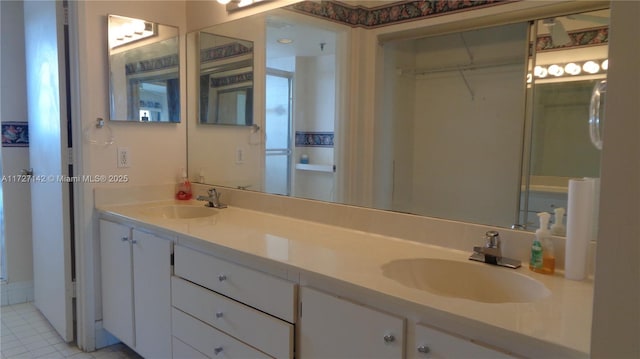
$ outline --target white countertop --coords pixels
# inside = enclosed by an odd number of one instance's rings
[[[126,220],[151,229],[168,230],[178,235],[178,243],[194,241],[211,243],[244,253],[290,266],[295,269],[325,276],[371,290],[418,305],[459,316],[574,350],[588,356],[590,344],[593,291],[593,281],[576,281],[566,280],[559,274],[549,276],[530,272],[526,263],[517,272],[542,282],[551,292],[551,296],[529,303],[483,303],[469,300],[441,296],[405,286],[383,275],[381,265],[396,259],[417,258],[438,258],[468,262],[470,251],[466,252],[305,221],[234,207],[219,210],[214,217],[191,219],[162,219],[144,214],[144,209],[150,206],[159,206],[175,204],[202,204],[202,202],[163,201],[150,203],[102,206],[98,208],[103,217]],[[495,270],[512,270],[495,266]],[[487,264],[477,263],[481,267]]]

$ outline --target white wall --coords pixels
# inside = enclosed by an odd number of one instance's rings
[[[5,233],[5,240],[7,272],[7,283],[2,283],[2,304],[10,304],[33,300],[33,262],[31,232],[31,208],[30,185],[26,183],[12,183],[8,182],[2,184]],[[24,45],[23,4],[19,1],[1,1],[1,46],[3,50],[1,54],[1,76],[3,85],[1,90],[0,118],[3,122],[10,121],[27,121]],[[21,169],[29,168],[29,147],[3,147],[2,152],[2,165],[3,175],[7,176],[20,174]]]
[[[325,55],[310,57],[301,56],[296,58],[294,81],[294,101],[293,132],[334,132],[336,113],[336,100],[335,96],[336,82],[336,66],[335,55]],[[294,170],[292,178],[293,185],[292,196],[328,201],[335,200],[334,179],[334,174],[330,172],[323,172]],[[293,162],[298,163],[302,154],[306,154],[309,158],[309,164],[328,165],[334,165],[334,148],[318,147],[293,147]]]
[[[248,186],[252,189],[261,190],[263,182],[264,148],[264,116],[265,98],[264,94],[265,82],[265,40],[263,34],[265,30],[265,17],[255,16],[239,22],[230,22],[216,25],[215,34],[252,41],[254,48],[254,102],[253,121],[262,129],[255,133],[253,127],[241,126],[224,126],[199,123],[199,95],[188,97],[188,127],[189,139],[188,143],[189,163],[188,170],[190,178],[197,181],[202,173],[205,183],[223,185],[233,187]],[[198,68],[199,59],[193,56],[188,58],[187,85],[189,94],[197,94],[199,81]],[[189,53],[195,53],[197,48],[197,33],[192,33],[187,37]],[[243,162],[239,164],[236,160],[237,150],[243,151]],[[253,28],[257,31],[247,31],[247,28]],[[221,8],[213,6],[210,10]],[[220,5],[211,1],[211,5]]]
[[[79,269],[77,273],[80,286],[78,301],[83,305],[78,313],[79,336],[78,343],[83,349],[92,350],[96,345],[93,329],[95,320],[101,317],[99,261],[99,250],[94,240],[98,235],[94,220],[93,187],[118,187],[177,183],[180,168],[186,167],[186,67],[181,66],[181,124],[161,124],[117,122],[106,121],[116,141],[114,145],[89,144],[85,139],[75,147],[77,170],[86,175],[128,175],[128,183],[81,184],[76,201],[76,246],[80,254],[77,259]],[[77,51],[77,60],[73,55],[71,67],[78,69],[78,74],[72,78],[72,84],[78,85],[74,92],[74,130],[76,134],[88,129],[91,139],[106,139],[106,129],[96,130],[95,125],[96,117],[109,118],[109,73],[107,59],[107,15],[112,14],[144,19],[178,27],[181,35],[180,50],[182,63],[186,61],[184,39],[186,31],[186,6],[183,0],[156,3],[147,1],[92,1],[72,2],[71,21],[78,31],[72,35],[72,53]],[[120,146],[129,148],[131,168],[116,168],[116,149]],[[99,336],[97,346],[103,344]]]

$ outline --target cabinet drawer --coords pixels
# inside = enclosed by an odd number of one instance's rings
[[[208,359],[208,357],[196,350],[179,339],[175,337],[172,337],[172,357],[176,359]]]
[[[293,325],[242,304],[211,291],[176,277],[172,278],[172,302],[173,306],[226,333],[276,358],[293,358],[293,340],[294,330]]]
[[[253,348],[190,316],[174,308],[172,311],[173,336],[210,358],[236,358],[240,359],[259,358],[270,358],[269,356]]]
[[[296,284],[258,271],[240,266],[185,247],[175,246],[175,274],[181,277],[268,313],[292,323],[295,321]]]
[[[417,358],[428,358],[432,359],[449,358],[499,359],[516,358],[505,353],[473,342],[468,339],[450,334],[428,326],[417,324],[415,327],[415,339]]]

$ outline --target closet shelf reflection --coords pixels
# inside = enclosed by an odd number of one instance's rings
[[[307,164],[298,163],[294,166],[298,170],[310,171],[331,173],[335,172],[335,166],[333,165],[308,164]]]

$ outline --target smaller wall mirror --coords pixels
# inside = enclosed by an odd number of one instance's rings
[[[211,124],[245,126],[253,125],[253,42],[204,32],[199,32],[200,59],[199,122],[203,124]]]
[[[117,121],[153,122],[176,123],[180,121],[179,31],[177,27],[164,25],[144,20],[114,15],[108,15],[110,83],[110,120]]]

